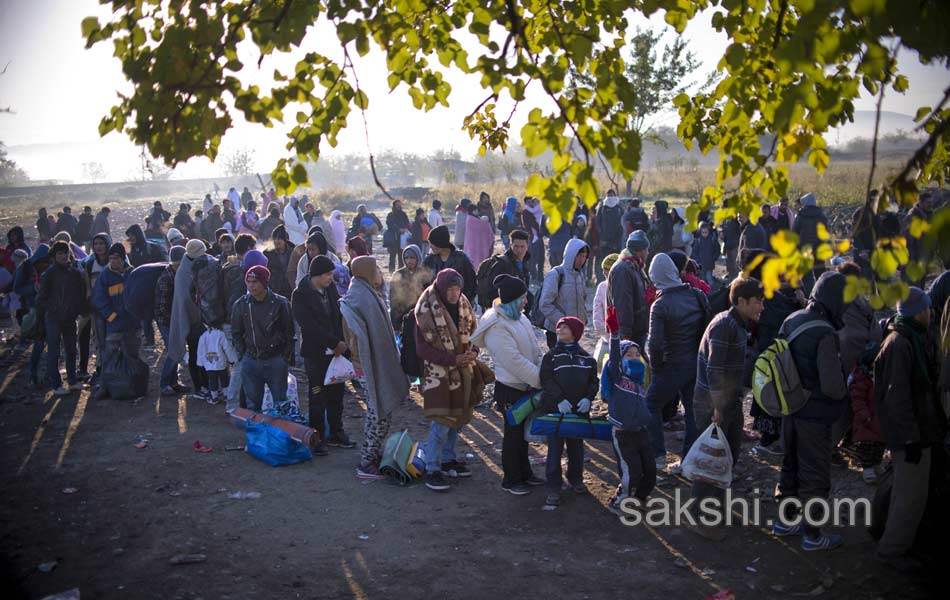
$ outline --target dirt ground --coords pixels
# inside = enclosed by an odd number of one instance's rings
[[[704,598],[721,590],[733,590],[736,598],[928,598],[928,582],[904,577],[875,561],[873,543],[863,528],[839,529],[846,546],[833,552],[809,554],[757,527],[733,527],[724,543],[710,542],[681,527],[625,526],[604,507],[618,481],[609,443],[587,443],[585,479],[592,493],[579,496],[566,491],[557,511],[542,511],[543,491],[519,498],[501,491],[501,416],[486,405],[463,432],[458,449],[473,471],[473,478],[455,483],[449,493],[436,494],[419,484],[407,486],[356,480],[357,450],[331,449],[331,455],[290,467],[272,468],[241,451],[225,450],[245,443],[243,433],[231,425],[222,408],[181,397],[159,397],[157,382],[160,347],[143,352],[155,373],[148,395],[139,402],[91,401],[87,390],[60,398],[28,388],[28,348],[5,341],[0,348],[0,472],[3,500],[0,504],[0,586],[9,598],[39,598],[77,588],[83,598],[342,598],[423,597],[496,598],[524,595],[573,598],[664,597]],[[744,444],[736,490],[749,497],[757,487],[767,499],[777,479],[779,459],[754,456],[751,439]],[[394,413],[392,431],[407,429],[415,440],[424,439],[427,429],[416,393]],[[874,494],[855,467],[834,469],[834,497]],[[345,400],[344,426],[355,441],[361,439],[361,402],[349,392]],[[686,482],[668,475],[659,482],[654,497],[689,493]],[[531,450],[536,474],[543,476],[545,447]],[[173,557],[202,554],[203,562],[173,565]],[[259,492],[257,499],[231,499],[230,493]],[[669,431],[667,446],[679,449],[678,432]],[[215,450],[206,454],[193,451],[197,440]],[[763,513],[774,517],[774,504],[765,500]],[[113,219],[113,231],[125,230],[121,219]],[[144,203],[127,214],[145,213]],[[589,334],[583,345],[594,348]]]

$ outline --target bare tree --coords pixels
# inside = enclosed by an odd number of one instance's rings
[[[241,148],[236,150],[224,158],[223,166],[225,174],[229,177],[242,177],[252,175],[254,171],[254,149]]]
[[[87,162],[82,164],[83,178],[90,183],[96,183],[105,179],[107,175],[103,165],[99,162]]]

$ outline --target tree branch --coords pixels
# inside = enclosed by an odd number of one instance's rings
[[[384,195],[391,201],[395,200],[390,194],[379,178],[375,166],[375,159],[371,149],[369,134],[368,122],[366,117],[364,105],[359,106],[364,128],[364,138],[369,156],[370,168],[373,178],[375,184]],[[344,59],[344,67],[341,72],[348,67],[353,75],[357,93],[361,93],[359,81],[355,68],[347,49],[346,45],[343,45]]]

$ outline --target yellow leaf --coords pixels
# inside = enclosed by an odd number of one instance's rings
[[[917,217],[914,217],[911,224],[909,232],[911,236],[915,238],[919,238],[930,229],[930,224],[926,221]]]
[[[843,254],[847,252],[851,248],[851,244],[850,240],[841,240],[836,246],[836,252],[839,254]]]
[[[769,258],[761,268],[762,278],[766,298],[772,298],[775,292],[779,290],[781,286],[781,275],[785,274],[786,270],[785,260],[777,258]]]
[[[829,259],[833,256],[833,252],[831,246],[826,243],[821,243],[817,247],[815,255],[816,259],[820,261],[825,261]]]
[[[785,258],[791,256],[797,249],[799,238],[796,234],[788,230],[781,230],[771,236],[770,241],[772,247],[779,256]]]
[[[822,241],[826,241],[830,239],[830,235],[824,223],[819,222],[817,226],[817,234],[818,238]]]

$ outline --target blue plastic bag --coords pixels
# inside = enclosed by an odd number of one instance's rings
[[[307,447],[294,440],[285,432],[266,423],[253,423],[248,419],[246,426],[246,451],[251,455],[273,466],[282,466],[312,460],[312,451]]]

